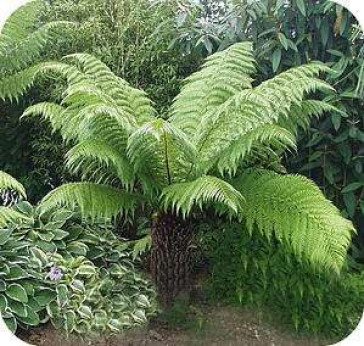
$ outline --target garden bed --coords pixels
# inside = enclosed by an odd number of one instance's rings
[[[195,305],[189,308],[195,312],[195,318],[190,319],[191,324],[186,322],[185,328],[170,328],[167,322],[159,319],[152,321],[148,327],[141,329],[110,337],[104,337],[94,340],[86,341],[73,337],[68,338],[57,331],[49,324],[23,333],[18,337],[29,343],[39,346],[47,345],[58,346],[82,346],[91,345],[95,346],[138,345],[245,345],[260,346],[267,345],[271,346],[276,345],[284,346],[293,345],[297,346],[312,345],[327,345],[332,343],[326,340],[305,336],[296,335],[292,332],[283,332],[283,326],[277,326],[273,316],[249,309],[240,309],[222,306]],[[196,315],[201,317],[196,319]]]

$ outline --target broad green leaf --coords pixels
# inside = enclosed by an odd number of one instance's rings
[[[4,245],[8,240],[10,238],[13,231],[10,229],[0,229],[0,246]]]
[[[306,17],[306,8],[305,1],[307,0],[296,0],[296,3],[299,10],[301,14],[305,17]]]
[[[355,183],[352,183],[346,186],[341,192],[342,194],[357,190],[358,189],[364,187],[364,183],[357,182],[353,182]]]
[[[353,217],[355,213],[356,203],[355,195],[354,194],[352,190],[351,192],[345,193],[343,195],[344,202],[347,210],[350,217]]]
[[[9,317],[11,318],[5,318],[3,319],[6,325],[10,331],[11,331],[14,335],[17,329],[17,323],[15,318],[13,317]]]
[[[28,313],[26,307],[23,303],[19,302],[9,299],[8,302],[8,309],[9,307],[11,311],[18,316],[23,317],[27,317],[28,315]]]
[[[42,290],[36,293],[34,297],[34,298],[38,303],[40,306],[44,307],[56,298],[56,292],[50,289],[42,289]]]
[[[286,37],[283,33],[279,33],[278,36],[280,42],[286,51],[288,48],[288,41]]]
[[[19,320],[24,323],[31,326],[36,326],[40,324],[40,319],[38,313],[36,313],[33,309],[28,306],[27,308],[26,306],[27,312],[27,317],[20,317],[19,315]]]
[[[281,61],[281,57],[282,53],[280,48],[278,48],[273,52],[272,61],[272,67],[274,72],[276,72],[278,69],[280,65]]]
[[[25,288],[20,285],[15,283],[8,286],[5,293],[6,293],[7,296],[12,299],[21,302],[26,303],[28,302],[28,298]]]
[[[58,303],[61,307],[65,305],[68,300],[68,289],[66,285],[62,284],[59,284],[56,289],[57,295],[57,299]]]
[[[18,266],[10,266],[10,270],[7,276],[6,277],[7,280],[17,280],[21,279],[26,278],[29,276],[27,272]]]
[[[7,298],[2,294],[0,294],[0,312],[4,312],[7,306]]]
[[[67,333],[71,333],[75,326],[76,319],[76,315],[74,311],[69,310],[69,311],[66,312],[64,316],[64,327],[67,332]]]

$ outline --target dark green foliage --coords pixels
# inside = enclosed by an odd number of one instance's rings
[[[271,308],[284,321],[291,324],[296,330],[301,332],[305,331],[336,336],[340,340],[349,334],[357,325],[361,317],[364,304],[364,272],[344,272],[339,278],[333,279],[312,270],[305,261],[301,261],[285,248],[281,246],[275,237],[268,238],[256,229],[251,236],[236,224],[222,221],[216,225],[211,223],[200,225],[200,232],[209,229],[208,233],[202,233],[200,239],[202,247],[209,260],[212,277],[209,284],[210,294],[213,300],[224,301],[238,305],[256,305]],[[209,230],[214,228],[213,233]]]

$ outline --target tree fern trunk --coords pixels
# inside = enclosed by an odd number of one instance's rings
[[[153,221],[152,230],[152,243],[151,266],[152,275],[158,290],[161,300],[164,305],[169,305],[175,296],[182,290],[188,289],[192,264],[191,259],[192,226],[190,222],[182,219],[172,214],[158,213],[156,217]]]

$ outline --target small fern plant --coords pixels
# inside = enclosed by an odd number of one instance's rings
[[[34,105],[25,110],[23,117],[42,116],[72,147],[65,159],[65,163],[73,173],[81,174],[82,181],[63,185],[50,192],[41,202],[43,208],[53,208],[60,205],[78,209],[85,217],[113,217],[131,212],[143,205],[152,208],[152,249],[151,270],[163,302],[167,304],[182,289],[188,284],[191,267],[191,242],[193,231],[192,217],[199,208],[216,208],[218,213],[226,213],[240,221],[243,229],[252,232],[255,228],[268,237],[275,235],[284,246],[289,246],[297,256],[310,262],[314,268],[322,268],[339,273],[345,262],[347,250],[354,228],[325,197],[313,182],[301,176],[285,174],[279,158],[286,149],[294,150],[297,130],[308,126],[311,117],[317,117],[326,112],[341,112],[322,100],[306,98],[310,93],[333,89],[318,77],[328,69],[318,62],[290,69],[256,86],[252,85],[255,68],[251,42],[242,42],[209,57],[201,70],[187,78],[181,91],[171,107],[168,121],[160,118],[144,92],[133,88],[124,80],[114,75],[106,65],[89,54],[75,54],[67,56],[60,62],[44,62],[3,79],[0,84],[0,97],[15,99],[28,90],[40,75],[59,74],[68,83],[61,104],[45,102]]]

